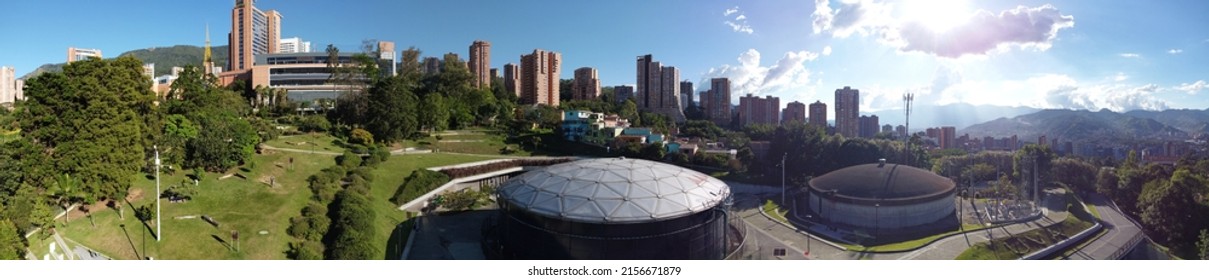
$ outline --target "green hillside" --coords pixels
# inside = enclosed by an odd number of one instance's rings
[[[155,63],[156,67],[155,76],[170,74],[172,67],[182,67],[186,65],[200,65],[203,59],[204,51],[203,47],[184,45],[178,45],[169,47],[157,47],[128,51],[121,54],[118,56],[133,56],[140,59],[145,63]],[[20,79],[28,79],[45,72],[60,72],[66,63],[56,63],[54,64],[45,64],[25,75]],[[228,56],[228,48],[223,44],[222,46],[212,46],[212,55],[216,66],[225,67]]]

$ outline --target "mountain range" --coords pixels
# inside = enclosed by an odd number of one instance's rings
[[[156,47],[127,51],[118,56],[133,56],[140,59],[145,63],[156,63],[155,76],[170,74],[172,67],[182,67],[188,65],[200,65],[204,57],[204,47],[186,45],[178,45],[169,47]],[[60,72],[66,63],[56,63],[54,64],[45,64],[26,74],[20,78],[26,80],[42,73],[49,72]],[[225,66],[227,61],[228,54],[228,50],[227,46],[211,46],[213,60],[216,66]]]
[[[913,105],[911,117],[911,131],[919,131],[930,127],[951,126],[961,128],[994,120],[1003,117],[1017,116],[1036,112],[1042,109],[1027,107],[1014,107],[990,105],[974,105],[962,103],[953,103],[944,105],[918,104]],[[895,126],[906,124],[903,109],[893,109],[860,113],[865,114],[878,115],[880,125],[888,124]],[[832,107],[827,109],[834,110]]]
[[[1105,110],[1096,111],[1057,109],[1046,109],[1034,113],[1008,118],[1002,118],[960,129],[957,134],[968,134],[972,137],[1005,137],[1016,135],[1026,141],[1034,141],[1043,134],[1050,139],[1057,138],[1061,141],[1106,142],[1125,142],[1141,140],[1183,140],[1191,136],[1205,133],[1209,123],[1209,110],[1134,111],[1121,113]]]

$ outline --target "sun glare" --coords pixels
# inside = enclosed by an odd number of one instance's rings
[[[935,32],[943,32],[965,23],[971,14],[966,5],[965,1],[957,0],[911,0],[903,3],[903,19],[907,22],[917,22]]]

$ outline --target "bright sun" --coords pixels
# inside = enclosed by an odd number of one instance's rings
[[[907,22],[917,22],[935,32],[943,32],[965,23],[971,14],[967,8],[965,1],[959,0],[912,0],[902,3],[903,13],[903,19]]]

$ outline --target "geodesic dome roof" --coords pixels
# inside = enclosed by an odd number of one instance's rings
[[[566,220],[591,223],[635,223],[678,218],[709,209],[717,205],[730,195],[730,188],[724,182],[702,173],[673,165],[638,159],[611,158],[581,160],[549,166],[542,169],[530,171],[509,180],[498,188],[498,197],[519,208],[544,216]]]

